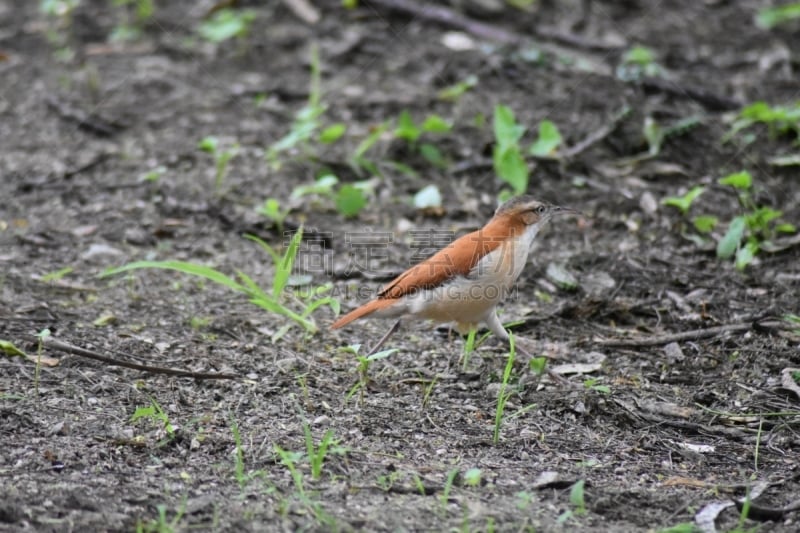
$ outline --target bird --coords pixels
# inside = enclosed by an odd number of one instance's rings
[[[462,335],[484,323],[496,337],[510,343],[509,335],[498,318],[496,308],[512,291],[527,262],[532,245],[540,230],[555,216],[565,214],[581,214],[576,210],[540,201],[529,195],[522,195],[505,201],[496,210],[493,216],[482,228],[462,236],[423,261],[409,268],[379,290],[376,297],[337,319],[329,328],[339,329],[359,319],[372,318],[405,318],[428,319],[440,323],[455,323],[455,329]],[[376,351],[399,325],[399,320],[371,351]]]

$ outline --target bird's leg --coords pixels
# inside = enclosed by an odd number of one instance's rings
[[[488,328],[497,336],[509,342],[509,349],[511,341],[508,333],[504,328],[497,315],[495,310],[492,310],[485,319],[485,322]],[[514,348],[516,352],[521,354],[529,360],[531,360],[535,357],[532,355],[520,345],[521,338],[515,339]],[[546,370],[548,374],[554,381],[563,384],[569,384],[569,381],[548,369]]]
[[[366,357],[373,355],[378,352],[378,351],[394,332],[399,328],[401,321],[402,320],[398,319],[387,332],[370,350],[366,355]]]

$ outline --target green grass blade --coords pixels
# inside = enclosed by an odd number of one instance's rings
[[[302,238],[303,231],[301,227],[293,236],[287,249],[283,257],[280,262],[276,264],[276,271],[273,280],[273,298],[277,300],[285,287],[291,274],[292,269]]]
[[[249,292],[247,288],[237,282],[232,278],[220,272],[213,268],[193,263],[181,261],[137,261],[118,267],[108,269],[101,273],[99,277],[106,277],[133,270],[151,268],[172,270],[187,274],[204,278],[237,291],[247,293]]]

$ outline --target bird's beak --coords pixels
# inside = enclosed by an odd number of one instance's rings
[[[575,209],[569,207],[555,206],[552,209],[553,214],[576,215],[585,216],[583,213]]]

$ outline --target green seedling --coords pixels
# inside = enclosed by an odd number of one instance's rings
[[[475,345],[477,329],[473,327],[472,329],[471,327],[464,344],[462,357],[463,361],[462,369],[465,371],[467,370],[470,356],[474,351],[476,346]]]
[[[257,212],[271,221],[275,224],[280,232],[283,232],[284,226],[284,222],[290,211],[290,207],[282,207],[278,199],[272,198],[268,198],[257,210]]]
[[[363,190],[356,185],[348,183],[342,186],[336,194],[335,203],[337,212],[346,218],[352,218],[358,215],[367,204],[367,198]]]
[[[253,236],[247,236],[269,254],[273,261],[275,268],[272,283],[271,292],[267,292],[258,286],[253,279],[239,270],[235,279],[213,268],[194,263],[179,261],[139,261],[103,271],[101,278],[139,269],[164,269],[176,271],[211,281],[246,296],[249,302],[271,313],[288,318],[304,329],[307,334],[314,334],[319,330],[310,316],[318,307],[327,306],[335,313],[339,313],[339,302],[332,297],[326,296],[303,302],[304,308],[298,312],[289,307],[291,303],[283,292],[290,280],[290,276],[302,237],[302,228],[294,234],[285,252],[282,256],[264,241]],[[277,341],[281,336],[273,336],[273,342]],[[290,300],[297,302],[296,296]],[[281,330],[281,335],[287,330]]]
[[[267,158],[276,169],[280,167],[278,156],[282,153],[298,148],[308,151],[308,144],[320,126],[320,119],[327,107],[322,103],[321,71],[318,47],[314,43],[311,47],[309,97],[306,105],[297,111],[289,132],[283,137],[269,147],[266,153]],[[329,132],[325,138],[334,139],[336,131]]]
[[[144,182],[157,182],[167,171],[166,166],[160,165],[144,173],[139,176],[139,181]]]
[[[463,474],[464,485],[470,487],[476,487],[480,486],[482,478],[482,473],[481,469],[477,468],[470,468]]]
[[[39,5],[40,12],[47,16],[48,20],[45,36],[49,44],[55,48],[55,57],[58,61],[65,62],[69,62],[73,60],[75,56],[75,49],[69,44],[72,38],[73,24],[73,14],[75,10],[80,3],[80,0],[42,0]]]
[[[529,177],[528,167],[523,157],[519,142],[525,132],[525,127],[517,123],[511,109],[503,105],[496,105],[494,112],[493,124],[495,139],[495,145],[493,151],[493,164],[495,172],[501,180],[511,186],[511,195],[516,196],[522,194],[527,190]]]
[[[213,136],[208,136],[198,141],[198,149],[213,156],[215,163],[215,189],[218,194],[221,192],[224,180],[227,174],[228,166],[231,159],[236,156],[239,150],[239,146],[237,142],[227,148],[222,148],[218,139]]]
[[[663,205],[674,207],[680,210],[681,214],[684,215],[688,212],[693,202],[704,192],[705,188],[701,186],[695,186],[684,195],[679,197],[667,197],[662,200]]]
[[[244,10],[225,8],[217,11],[207,20],[198,27],[198,31],[201,37],[213,43],[220,43],[236,37],[240,43],[244,43],[250,32],[251,26],[255,19],[255,11],[246,9]]]
[[[110,40],[115,41],[128,41],[135,40],[141,37],[144,25],[152,18],[154,11],[154,0],[113,0],[113,5],[120,8],[121,16],[121,20],[111,33]]]
[[[579,480],[571,487],[569,498],[572,508],[562,513],[557,519],[557,523],[562,524],[574,516],[580,516],[586,514],[585,495],[585,480]]]
[[[58,281],[62,279],[67,275],[73,272],[75,270],[71,267],[65,267],[56,271],[43,275],[40,279],[40,281],[45,282],[53,282]]]
[[[740,205],[744,213],[733,218],[730,222],[726,232],[718,242],[716,251],[718,258],[725,260],[735,256],[735,268],[742,270],[749,264],[760,250],[771,245],[771,240],[778,233],[793,233],[797,231],[795,226],[791,224],[778,222],[783,212],[764,206],[757,205],[752,193],[753,183],[752,177],[746,170],[728,175],[720,179],[719,183],[733,188],[737,193]]]
[[[324,144],[331,144],[339,140],[346,132],[347,128],[345,124],[341,123],[337,123],[323,129],[319,136],[319,141]]]
[[[408,111],[404,110],[398,118],[396,126],[393,133],[395,138],[405,140],[412,151],[419,152],[421,156],[434,166],[442,168],[448,164],[438,148],[433,143],[417,143],[423,134],[430,133],[440,134],[449,132],[453,126],[437,115],[430,115],[425,119],[421,125],[416,124]]]
[[[440,502],[443,508],[448,504],[450,494],[452,490],[455,480],[459,472],[457,468],[455,468],[450,470],[447,474],[446,478],[440,498]]]
[[[722,138],[723,144],[729,141],[740,132],[757,124],[762,124],[766,126],[771,137],[791,134],[795,136],[796,141],[800,142],[800,102],[790,105],[780,105],[772,106],[760,100],[748,106],[742,110],[730,129]],[[748,140],[754,140],[753,136]]]
[[[548,358],[546,357],[533,357],[529,363],[529,367],[533,374],[537,376],[542,376],[546,369]]]
[[[383,136],[390,126],[390,122],[384,122],[376,126],[370,128],[370,133],[357,146],[349,160],[350,165],[356,174],[363,175],[365,170],[372,175],[381,175],[378,167],[374,162],[366,157],[367,152],[371,150]]]
[[[558,148],[562,145],[563,139],[556,125],[552,121],[546,120],[542,120],[539,125],[538,136],[536,140],[529,148],[529,154],[533,156],[547,158],[554,157]]]
[[[346,448],[338,446],[338,441],[334,439],[334,435],[333,430],[328,429],[319,443],[319,445],[315,446],[310,426],[306,421],[303,425],[304,431],[307,457],[310,467],[313,480],[320,479],[325,460],[329,452],[342,455],[347,452]]]
[[[156,507],[158,514],[157,518],[147,522],[143,522],[137,519],[136,528],[136,533],[171,533],[184,530],[180,525],[186,512],[186,498],[184,497],[180,506],[171,520],[167,518],[167,506],[159,503]]]
[[[784,5],[764,8],[759,10],[756,16],[756,23],[760,28],[767,29],[771,29],[779,25],[792,21],[800,19],[800,2],[795,2]]]
[[[175,437],[175,428],[170,421],[168,416],[154,398],[150,397],[151,405],[144,407],[137,407],[134,413],[131,417],[130,422],[133,423],[141,419],[148,419],[154,424],[162,426],[169,438]]]
[[[590,378],[585,380],[584,381],[584,386],[586,390],[591,390],[605,394],[610,394],[611,390],[609,386],[600,384],[599,383],[600,380],[597,378]]]
[[[515,343],[513,334],[508,330],[509,336],[510,347],[508,359],[504,369],[500,390],[498,391],[497,402],[494,425],[493,442],[495,444],[499,443],[500,430],[504,417],[504,412],[506,404],[512,393],[507,390],[512,371],[515,355]]]
[[[440,100],[453,102],[458,100],[464,94],[472,88],[476,86],[478,82],[477,76],[473,75],[469,75],[467,78],[453,85],[441,89],[437,94],[437,98]]]
[[[294,200],[309,195],[320,197],[332,202],[337,212],[346,218],[356,217],[368,203],[368,197],[373,194],[374,182],[370,180],[341,184],[338,188],[339,180],[335,175],[328,173],[322,175],[312,185],[302,185],[295,188],[290,197]]]
[[[41,360],[43,353],[46,339],[51,336],[51,331],[46,328],[36,334],[37,340],[37,351],[34,380],[35,388],[35,393],[38,398],[39,395],[39,387],[41,364]]]
[[[340,349],[340,351],[347,352],[355,355],[358,362],[357,370],[358,376],[358,380],[346,395],[346,400],[349,400],[356,392],[360,392],[360,403],[363,403],[363,398],[364,390],[367,386],[369,382],[369,371],[371,364],[375,361],[385,358],[399,350],[394,348],[381,351],[370,355],[364,356],[358,354],[361,344],[355,344]]]
[[[657,63],[654,51],[647,47],[637,45],[629,49],[624,55],[622,59],[622,63],[617,67],[616,73],[618,78],[624,81],[636,81],[646,77],[656,77],[664,75],[664,69]]]

